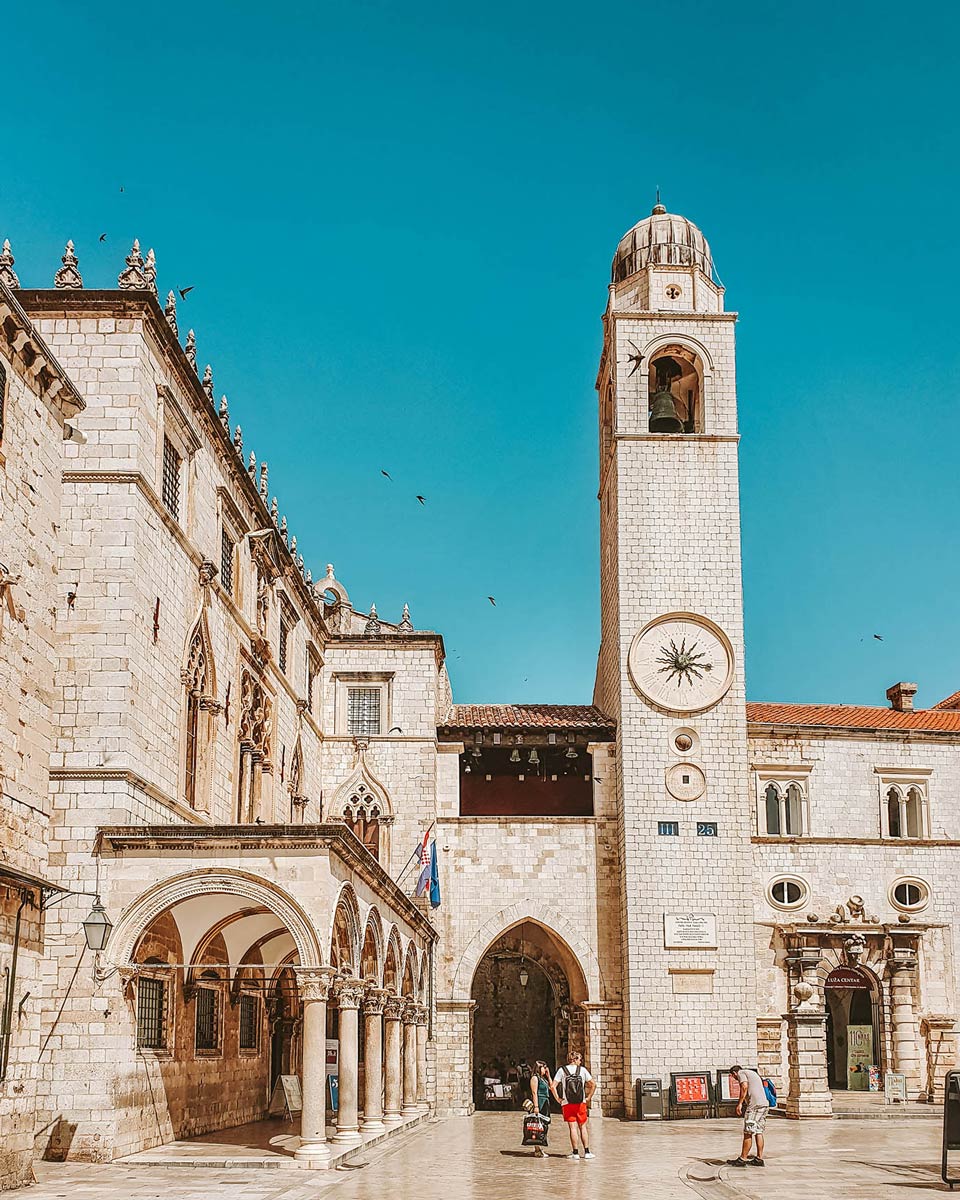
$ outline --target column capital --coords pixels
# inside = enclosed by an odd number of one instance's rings
[[[374,1016],[383,1014],[390,993],[383,989],[372,987],[367,989],[366,993],[363,999],[362,1004],[364,1014],[368,1016]]]
[[[335,975],[335,971],[328,967],[293,967],[301,999],[303,1002],[328,1000]]]
[[[427,1007],[423,1005],[417,1005],[415,1012],[415,1018],[417,1026],[426,1027],[429,1022],[429,1011]]]
[[[397,1021],[401,1019],[404,1008],[404,1002],[402,998],[394,993],[388,992],[385,997],[384,1002],[384,1014],[385,1020],[392,1021]]]
[[[410,1001],[406,1001],[403,1007],[401,1017],[404,1026],[415,1025],[418,1023],[418,1016],[419,1006],[415,1003]]]
[[[363,999],[366,986],[361,979],[350,977],[342,977],[336,982],[335,993],[337,1002],[340,1009],[355,1009],[359,1007]]]

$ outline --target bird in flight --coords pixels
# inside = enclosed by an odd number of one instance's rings
[[[106,241],[107,235],[106,233],[102,233],[99,237],[99,242],[102,243]]]
[[[425,497],[421,495],[417,495],[416,498],[421,504],[422,505],[426,504],[425,503]]]
[[[635,353],[628,355],[628,362],[634,365],[629,374],[631,377],[639,369],[644,359],[644,355],[638,349],[632,341],[630,343]]]
[[[395,732],[402,734],[403,730],[398,726],[394,726],[389,730],[389,734]]]
[[[392,481],[391,475],[385,470],[381,468],[381,475],[388,479]]]
[[[494,606],[496,606],[496,601],[494,597],[488,595],[487,599],[488,599],[490,603]]]
[[[124,188],[121,184],[119,191],[122,193],[124,192]]]
[[[884,639],[882,635],[874,634],[873,637],[874,639],[879,641],[883,641]]]
[[[186,295],[194,289],[195,285],[190,286],[182,289],[178,289],[181,299],[185,300]]]

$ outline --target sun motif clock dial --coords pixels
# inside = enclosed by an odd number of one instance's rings
[[[658,618],[648,624],[636,635],[630,648],[628,661],[631,677],[636,688],[647,701],[658,709],[679,713],[699,712],[711,707],[725,695],[732,681],[734,662],[733,652],[729,640],[719,627],[705,618],[687,613],[671,613]]]

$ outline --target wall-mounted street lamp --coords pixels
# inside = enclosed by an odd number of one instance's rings
[[[92,910],[82,924],[88,948],[95,952],[100,952],[105,948],[113,926],[100,901],[100,897],[96,896]]]

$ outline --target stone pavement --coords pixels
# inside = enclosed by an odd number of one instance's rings
[[[480,1200],[513,1200],[533,1188],[575,1200],[626,1200],[626,1194],[643,1194],[656,1200],[797,1200],[837,1196],[849,1200],[900,1200],[947,1191],[939,1179],[940,1126],[936,1121],[862,1120],[790,1122],[772,1117],[768,1123],[768,1167],[736,1170],[722,1164],[739,1149],[739,1123],[732,1120],[636,1123],[594,1120],[595,1161],[575,1163],[565,1160],[566,1134],[555,1122],[549,1158],[540,1162],[519,1146],[520,1114],[484,1113],[435,1123],[375,1150],[348,1168],[327,1173],[279,1170],[68,1164],[37,1164],[39,1184],[24,1194],[24,1200],[202,1200],[229,1196],[233,1200]]]

